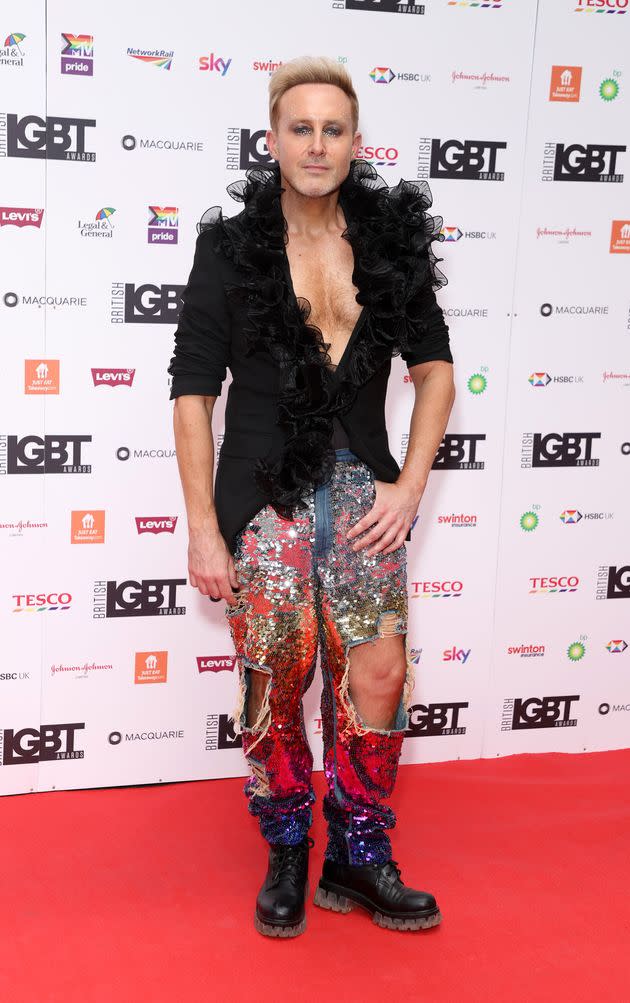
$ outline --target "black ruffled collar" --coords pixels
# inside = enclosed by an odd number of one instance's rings
[[[288,233],[281,206],[282,189],[279,167],[248,169],[245,180],[233,183],[227,189],[232,198],[243,203],[243,211],[233,218],[225,218],[218,206],[204,212],[197,229],[216,228],[222,252],[235,264],[240,281],[228,288],[228,294],[246,304],[248,351],[267,350],[282,369],[282,388],[278,403],[278,423],[286,429],[286,445],[276,461],[257,460],[254,475],[259,486],[275,505],[289,509],[304,503],[306,491],[329,480],[336,460],[332,444],[332,419],[351,409],[359,387],[369,380],[388,359],[404,350],[422,322],[422,294],[429,283],[435,288],[447,283],[430,243],[441,239],[442,218],[429,215],[432,198],[428,184],[402,181],[391,189],[368,163],[354,160],[338,197],[347,223],[343,236],[350,242],[354,256],[353,284],[358,288],[357,301],[363,308],[338,366],[333,368],[321,330],[309,322],[310,303],[294,294],[286,251]]]

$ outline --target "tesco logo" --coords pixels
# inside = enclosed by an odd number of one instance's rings
[[[72,596],[68,593],[41,593],[39,594],[13,594],[12,598],[17,602],[13,612],[34,611],[32,610],[42,611],[47,610],[51,611],[59,609],[68,609],[72,601]]]
[[[453,581],[447,580],[442,581],[420,581],[411,583],[412,598],[430,598],[453,597],[459,597],[463,590],[463,583],[458,580]]]
[[[394,147],[385,148],[384,146],[375,147],[373,146],[365,146],[360,148],[357,155],[358,159],[361,159],[372,162],[379,166],[391,166],[397,163],[399,155],[398,149]]]

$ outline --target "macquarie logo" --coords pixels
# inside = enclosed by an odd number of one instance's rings
[[[150,517],[134,517],[138,535],[147,533],[155,535],[162,533],[174,534],[178,517],[176,516],[154,516]]]
[[[60,376],[59,371],[60,365],[59,360],[48,359],[44,360],[34,360],[26,359],[25,364],[25,394],[59,394]]]
[[[34,114],[28,114],[21,117],[13,113],[0,113],[0,157],[17,157],[21,158],[85,162],[96,162],[96,152],[86,149],[88,131],[96,126],[96,120],[56,116],[49,116],[42,118]]]
[[[181,306],[180,297],[186,285],[176,284],[162,284],[144,283],[139,285],[123,282],[114,282],[111,287],[110,300],[110,321],[114,324],[137,324],[146,323],[177,324]]]
[[[139,684],[164,683],[167,681],[167,665],[168,651],[135,652],[135,668],[134,683]]]
[[[41,228],[44,212],[44,208],[21,208],[5,206],[0,206],[0,227],[11,225],[18,228],[27,227]]]
[[[206,672],[217,673],[221,671],[233,671],[237,664],[237,660],[236,656],[197,656],[196,660],[199,673]]]
[[[94,45],[93,36],[85,34],[77,35],[62,32],[61,65],[61,75],[93,76]]]
[[[13,613],[43,612],[48,611],[52,612],[63,611],[71,608],[72,600],[72,595],[67,592],[50,592],[52,593],[29,594],[13,594],[12,597],[15,602]]]
[[[596,594],[596,599],[600,600],[605,599],[630,599],[630,565],[624,566],[600,566],[597,573]]]
[[[129,743],[134,743],[159,741],[161,743],[167,740],[178,740],[184,738],[184,729],[157,730],[147,730],[140,732],[122,733],[119,731],[112,731],[108,736],[108,741],[111,746],[119,746],[122,742]]]
[[[506,698],[503,704],[501,727],[501,731],[541,729],[563,727],[575,727],[578,719],[571,717],[573,703],[581,700],[579,695]]]
[[[177,604],[177,588],[186,584],[187,579],[172,579],[127,580],[120,582],[113,580],[99,580],[94,582],[93,597],[93,619],[150,616],[181,615],[186,614],[186,607]]]
[[[599,459],[593,455],[595,440],[602,438],[600,432],[568,432],[532,433],[528,432],[523,434],[521,449],[521,468],[542,468],[593,467],[599,465]]]
[[[574,142],[566,144],[552,141],[544,143],[540,180],[547,182],[567,182],[620,183],[624,182],[624,175],[619,169],[627,148],[622,144],[584,143]]]
[[[548,302],[543,302],[540,307],[540,313],[542,317],[547,318],[552,316],[593,317],[608,316],[609,312],[609,308],[607,304],[603,305],[593,304],[577,304],[573,303],[563,304],[552,304]]]
[[[466,727],[460,723],[460,716],[463,710],[469,707],[468,702],[445,702],[426,704],[417,704],[409,707],[409,724],[405,733],[405,737],[418,737],[462,735],[466,733]]]
[[[205,741],[205,751],[213,751],[225,749],[242,749],[242,735],[235,732],[234,724],[227,714],[208,714],[206,718]]]
[[[135,369],[112,368],[113,369],[99,368],[90,368],[94,386],[107,386],[111,387],[120,386],[132,387],[135,374]]]
[[[77,748],[77,732],[85,728],[85,723],[46,724],[35,727],[26,727],[19,730],[7,729],[0,730],[0,762],[3,766],[14,765],[27,765],[43,762],[84,758],[84,750]]]
[[[410,588],[411,592],[411,598],[420,598],[424,599],[441,598],[457,598],[461,596],[463,591],[463,583],[458,580],[438,580],[434,581],[417,581],[411,582]]]
[[[43,436],[29,435],[21,437],[14,435],[0,435],[0,474],[20,474],[91,473],[92,466],[83,462],[83,450],[86,444],[92,442],[92,437],[88,435],[47,435]]]
[[[148,218],[147,244],[165,244],[176,245],[178,241],[178,219],[179,211],[177,207],[171,207],[148,206],[149,220]]]
[[[485,465],[484,461],[477,458],[479,443],[486,440],[486,434],[457,434],[449,433],[444,435],[432,465],[432,469],[439,470],[477,470],[484,469]]]
[[[433,137],[424,137],[419,140],[417,163],[417,176],[419,180],[434,178],[449,180],[484,181],[505,181],[505,173],[499,169],[503,151],[507,149],[507,142],[490,139],[485,140],[479,139],[474,140],[450,138],[446,140]]]

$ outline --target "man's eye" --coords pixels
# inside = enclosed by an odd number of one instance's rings
[[[335,127],[331,127],[326,130],[330,135],[336,136],[340,136],[340,130]]]
[[[294,131],[299,134],[303,134],[308,131],[308,127],[304,126],[299,126],[301,127],[296,127]]]

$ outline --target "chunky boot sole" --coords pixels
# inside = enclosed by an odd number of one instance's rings
[[[383,928],[406,931],[410,931],[429,928],[437,925],[443,920],[439,909],[432,913],[421,916],[398,916],[381,912],[366,898],[358,893],[350,893],[349,889],[344,889],[339,886],[325,886],[320,882],[316,890],[314,898],[314,904],[322,908],[346,914],[357,906],[369,912],[372,916],[373,922]]]
[[[292,938],[298,936],[304,932],[306,928],[306,915],[299,924],[291,926],[268,923],[259,918],[258,914],[255,911],[254,922],[255,929],[264,936],[279,938]],[[309,887],[307,882],[305,889],[305,898],[308,897]]]

